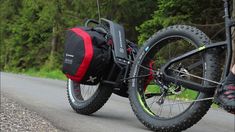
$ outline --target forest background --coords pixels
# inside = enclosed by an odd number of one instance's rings
[[[62,61],[64,45],[64,38],[66,30],[77,25],[84,25],[84,21],[89,18],[98,19],[97,6],[96,0],[0,0],[0,30],[1,36],[0,55],[0,67],[1,71],[24,73],[39,76],[61,79],[65,78],[61,72]],[[220,41],[225,39],[224,32],[224,21],[223,17],[224,13],[222,0],[195,0],[191,1],[187,0],[99,0],[100,5],[101,17],[115,21],[121,24],[125,27],[126,35],[128,39],[136,43],[140,46],[152,35],[159,30],[170,25],[177,24],[185,24],[197,27],[207,34],[211,38],[213,42]],[[235,7],[235,0],[231,0],[231,14],[235,17],[235,12],[232,7]]]

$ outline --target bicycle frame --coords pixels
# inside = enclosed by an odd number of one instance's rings
[[[224,5],[225,17],[224,15],[225,20],[225,24],[226,40],[221,42],[213,43],[209,45],[202,46],[194,50],[188,52],[182,55],[171,60],[166,64],[165,64],[161,70],[162,70],[164,78],[165,79],[168,81],[175,81],[180,85],[182,85],[189,88],[190,89],[203,92],[212,92],[215,90],[216,86],[204,86],[191,81],[184,80],[179,78],[175,78],[166,74],[166,70],[174,63],[178,62],[184,59],[199,53],[202,52],[206,52],[206,50],[214,48],[222,47],[226,47],[227,51],[227,56],[224,69],[223,70],[224,74],[222,78],[222,80],[224,80],[228,74],[230,69],[231,62],[232,56],[232,39],[231,28],[235,26],[235,21],[231,19],[229,12],[229,9],[228,0],[224,0]],[[218,84],[222,84],[217,82],[216,81],[204,79],[206,81]]]

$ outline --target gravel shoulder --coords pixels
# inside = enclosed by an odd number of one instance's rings
[[[3,132],[20,132],[18,131],[27,132],[31,132],[31,131],[35,132],[44,131],[56,132],[60,132],[61,131],[56,128],[48,121],[42,117],[41,117],[35,112],[31,111],[23,106],[12,99],[3,95],[1,95],[1,101],[0,120],[0,131]]]

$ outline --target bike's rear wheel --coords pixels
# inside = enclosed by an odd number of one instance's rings
[[[92,86],[88,85],[83,85],[71,80],[72,79],[68,79],[67,84],[67,93],[69,102],[71,107],[78,113],[82,114],[89,115],[99,110],[107,101],[111,95],[113,90],[113,88],[105,87],[104,85],[100,85],[100,84]]]
[[[195,101],[196,100],[202,100],[213,96],[213,94],[203,93],[197,91],[193,91],[183,86],[178,85],[177,82],[168,82],[163,79],[165,78],[160,78],[161,75],[160,70],[163,65],[168,61],[191,50],[196,49],[204,45],[210,44],[209,38],[203,33],[197,29],[189,26],[181,25],[177,25],[162,30],[149,39],[146,43],[140,50],[138,54],[131,70],[130,77],[136,78],[130,81],[129,87],[129,97],[132,108],[139,120],[147,127],[155,131],[181,131],[190,127],[201,119],[209,109],[212,102],[211,100]],[[173,76],[193,81],[199,84],[212,85],[211,83],[192,77],[188,74],[191,74],[212,80],[218,80],[218,75],[215,73],[219,71],[216,58],[217,59],[218,57],[213,50],[203,53],[202,53],[186,59],[171,66],[168,73]],[[153,76],[150,69],[152,69],[157,75]]]

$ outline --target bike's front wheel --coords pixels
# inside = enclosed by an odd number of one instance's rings
[[[161,78],[161,69],[164,64],[170,60],[185,53],[194,49],[197,49],[202,46],[210,44],[210,40],[204,33],[197,29],[189,26],[181,25],[176,26],[172,26],[162,30],[150,38],[140,50],[131,69],[130,76],[132,79],[129,84],[129,97],[132,108],[135,114],[142,123],[149,128],[155,131],[173,132],[187,129],[200,120],[206,113],[209,109],[212,101],[203,99],[211,97],[214,95],[191,90],[184,86],[178,85],[176,81],[172,82],[167,81]],[[186,79],[204,85],[212,85],[208,82],[191,76],[189,75],[193,75],[212,80],[218,80],[218,75],[216,74],[219,71],[217,61],[218,56],[214,50],[210,50],[205,53],[201,53],[183,60],[170,66],[168,73],[176,78]]]

